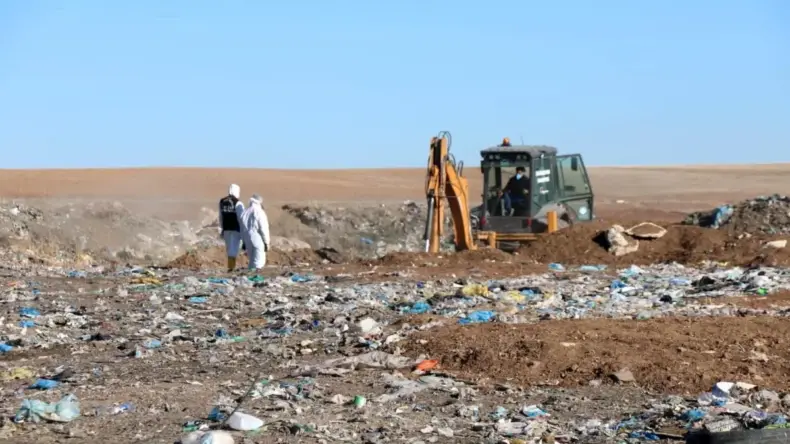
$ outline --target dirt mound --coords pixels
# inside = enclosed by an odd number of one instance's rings
[[[684,224],[715,228],[721,228],[732,234],[748,233],[753,234],[790,234],[790,197],[778,195],[760,197],[744,201],[731,206],[727,205],[721,206],[709,211],[691,213],[684,219]]]
[[[737,265],[751,265],[755,264],[776,265],[790,264],[790,255],[789,251],[761,248],[771,236],[739,237],[723,231],[684,225],[667,225],[667,234],[660,239],[640,241],[636,252],[617,257],[607,251],[605,241],[605,231],[611,226],[602,222],[592,222],[585,224],[580,224],[539,239],[521,248],[519,254],[543,263],[557,262],[567,265],[596,264],[626,265],[674,262],[691,264],[706,260],[722,261]]]
[[[779,390],[790,390],[790,380],[786,377],[790,369],[790,325],[782,318],[744,318],[720,318],[657,319],[646,321],[600,319],[596,320],[549,321],[531,325],[487,324],[471,326],[452,326],[419,333],[404,347],[410,355],[425,353],[432,359],[438,359],[442,369],[472,378],[485,378],[528,385],[550,384],[568,387],[588,385],[592,379],[610,383],[609,375],[627,367],[632,372],[638,385],[658,392],[697,394],[708,390],[718,381],[744,381]]]
[[[194,249],[187,252],[164,265],[169,268],[173,268],[193,270],[214,269],[223,268],[227,266],[227,258],[224,248],[220,247],[213,247],[209,248]],[[245,255],[240,255],[237,262],[237,266],[246,266],[248,262]]]
[[[598,221],[577,225],[540,238],[523,246],[514,255],[490,248],[455,253],[449,252],[437,255],[402,252],[390,253],[377,260],[363,260],[366,265],[382,265],[395,267],[430,266],[449,267],[490,263],[519,265],[524,266],[537,264],[559,263],[567,265],[602,264],[617,266],[640,265],[676,262],[684,264],[696,264],[705,260],[719,261],[741,266],[762,265],[790,265],[790,249],[763,249],[766,241],[776,239],[766,235],[747,237],[733,235],[723,230],[715,230],[678,224],[665,226],[667,233],[658,240],[640,240],[638,251],[621,256],[615,256],[607,250],[605,233],[612,225]],[[637,225],[634,221],[623,226]]]
[[[37,207],[30,206],[20,202],[0,203],[0,243],[9,250],[21,251],[41,260],[62,260],[88,255],[96,261],[109,262],[142,263],[172,259],[176,254],[201,241],[197,228],[188,220],[171,221],[142,217],[117,202],[99,201],[86,203],[66,201],[61,201]]]
[[[177,258],[167,263],[164,267],[193,270],[224,269],[227,264],[227,259],[224,247],[210,247],[190,250]],[[270,251],[267,256],[267,265],[282,266],[297,266],[305,264],[311,265],[320,264],[324,262],[326,254],[324,250],[315,251],[310,249],[303,249],[291,251]],[[237,267],[246,267],[248,263],[246,254],[240,254],[237,261]]]
[[[518,257],[500,250],[491,248],[480,248],[482,249],[471,251],[465,251],[454,253],[449,252],[436,255],[425,253],[414,253],[400,252],[388,254],[373,262],[367,261],[372,265],[405,266],[409,266],[423,264],[452,265],[467,264],[486,261],[505,262],[517,262],[522,260]]]
[[[334,248],[353,256],[372,259],[394,252],[419,251],[424,243],[422,239],[427,212],[427,205],[408,201],[401,204],[386,204],[314,205],[300,205],[290,204],[282,206],[279,210],[287,217],[284,221],[296,222],[302,232],[298,237],[308,242],[315,248]],[[445,231],[448,241],[451,237],[450,216],[448,211],[445,222]],[[305,229],[310,233],[304,234]]]
[[[309,249],[301,249],[287,252],[281,251],[270,251],[267,257],[267,265],[284,266],[296,266],[306,264],[311,265],[323,263],[324,259],[317,251]]]

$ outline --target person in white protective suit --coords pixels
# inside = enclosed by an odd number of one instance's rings
[[[227,256],[227,266],[229,273],[235,269],[237,257],[242,244],[242,232],[239,216],[244,210],[243,203],[239,200],[240,192],[240,187],[233,183],[229,188],[228,195],[220,200],[219,205],[219,229],[221,238],[224,240]]]
[[[262,206],[262,199],[259,194],[254,194],[249,201],[249,205],[242,213],[240,219],[242,227],[242,233],[249,261],[249,270],[264,268],[266,261],[266,256],[269,250],[270,240],[269,225],[267,216]]]

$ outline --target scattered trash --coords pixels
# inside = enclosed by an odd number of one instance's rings
[[[788,242],[787,240],[773,240],[775,241],[770,241],[765,243],[764,247],[767,248],[781,249],[786,247]]]
[[[180,444],[234,444],[235,442],[233,436],[227,432],[219,430],[215,430],[213,431],[194,431],[190,433],[185,437],[180,440]]]
[[[652,240],[661,238],[667,233],[666,229],[651,222],[642,222],[625,230],[624,233],[636,239],[641,239]]]
[[[79,402],[74,395],[67,395],[56,403],[49,403],[38,400],[31,400],[27,399],[23,400],[22,405],[15,415],[14,422],[23,422],[27,421],[34,422],[40,422],[44,420],[56,422],[70,422],[80,416],[80,411]]]
[[[687,431],[728,432],[786,427],[790,386],[779,384],[773,371],[786,360],[784,343],[764,328],[759,334],[738,328],[738,320],[758,316],[771,319],[788,317],[784,293],[790,289],[790,270],[758,264],[741,267],[715,261],[626,266],[604,253],[561,263],[562,256],[532,262],[508,263],[514,257],[494,250],[479,256],[447,256],[455,268],[446,274],[430,256],[395,254],[378,262],[322,267],[322,259],[306,265],[268,266],[260,275],[116,265],[87,266],[80,271],[39,264],[32,271],[16,270],[0,282],[0,298],[7,308],[0,314],[3,396],[15,422],[0,422],[0,440],[36,440],[38,435],[68,433],[71,440],[105,439],[101,429],[110,422],[126,434],[119,439],[144,442],[181,437],[183,443],[228,443],[263,439],[338,442],[442,442],[448,439],[473,442],[642,442],[682,438]],[[702,335],[668,345],[674,379],[666,378],[666,390],[686,394],[688,371],[703,360],[737,359],[743,370],[720,374],[741,375],[744,381],[721,382],[690,398],[663,394],[645,369],[653,358],[643,354],[610,360],[624,342],[622,335],[609,342],[604,353],[589,353],[589,345],[603,337],[605,321],[637,326],[637,336],[653,323],[674,317],[685,320],[660,332],[667,336],[693,320],[715,318],[721,321]],[[648,222],[615,230],[626,250],[642,243],[636,258],[677,233]],[[483,335],[449,337],[443,347],[414,347],[445,331],[489,332],[503,328],[499,341],[486,341]],[[782,255],[782,242],[757,236],[750,246],[761,255]],[[550,336],[519,334],[521,325],[549,328],[565,321],[569,327]],[[532,375],[526,379],[506,377],[510,361]],[[721,211],[720,227],[732,227],[741,213]],[[589,360],[599,365],[594,375],[575,383]],[[349,238],[372,252],[383,238],[371,235],[372,243]],[[60,396],[73,387],[84,401],[84,419],[77,398]],[[22,422],[74,422],[68,425],[18,426]],[[726,340],[734,329],[738,331],[737,347]],[[721,344],[703,347],[709,336],[716,336]],[[571,328],[584,322],[596,322],[592,328]],[[465,345],[478,340],[481,346],[473,352]],[[512,269],[523,266],[523,275],[511,277]],[[696,384],[713,374],[695,375]]]
[[[40,316],[40,312],[37,309],[29,307],[25,307],[20,309],[20,315],[24,317],[33,318]]]
[[[762,233],[769,234],[790,234],[790,197],[776,194],[775,195],[758,197],[737,203],[733,205],[722,205],[712,210],[692,213],[687,216],[683,223],[689,225],[695,225],[717,229],[726,229],[731,232],[754,234]]]
[[[416,365],[415,370],[425,372],[429,371],[437,367],[437,366],[439,362],[438,360],[423,360]]]
[[[470,313],[465,317],[459,320],[459,323],[464,324],[478,323],[485,322],[489,322],[495,318],[496,314],[492,311],[480,310],[482,311],[475,311]]]
[[[162,346],[162,342],[160,340],[152,339],[148,339],[150,340],[146,340],[143,344],[144,347],[148,349],[154,349],[159,348]]]
[[[30,389],[49,390],[54,388],[59,385],[59,381],[52,380],[46,379],[38,379],[28,388]]]
[[[250,431],[259,429],[264,425],[263,421],[251,415],[239,412],[234,412],[229,418],[227,423],[230,428],[241,431]]]

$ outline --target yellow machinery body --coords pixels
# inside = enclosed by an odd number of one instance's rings
[[[463,163],[457,163],[450,152],[450,134],[446,131],[431,139],[426,176],[425,189],[428,202],[428,214],[424,239],[425,239],[425,252],[438,253],[443,233],[443,223],[448,207],[451,215],[454,234],[454,242],[457,251],[476,249],[478,242],[495,248],[498,242],[529,242],[545,234],[525,233],[499,233],[492,231],[479,231],[473,233],[470,212],[468,183],[463,174]],[[558,230],[558,220],[556,212],[547,212],[548,227],[546,233],[551,233]]]

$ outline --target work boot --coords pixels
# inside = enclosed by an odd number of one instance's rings
[[[227,260],[228,268],[228,272],[232,272],[235,270],[236,266],[236,258],[232,257],[228,257]]]

